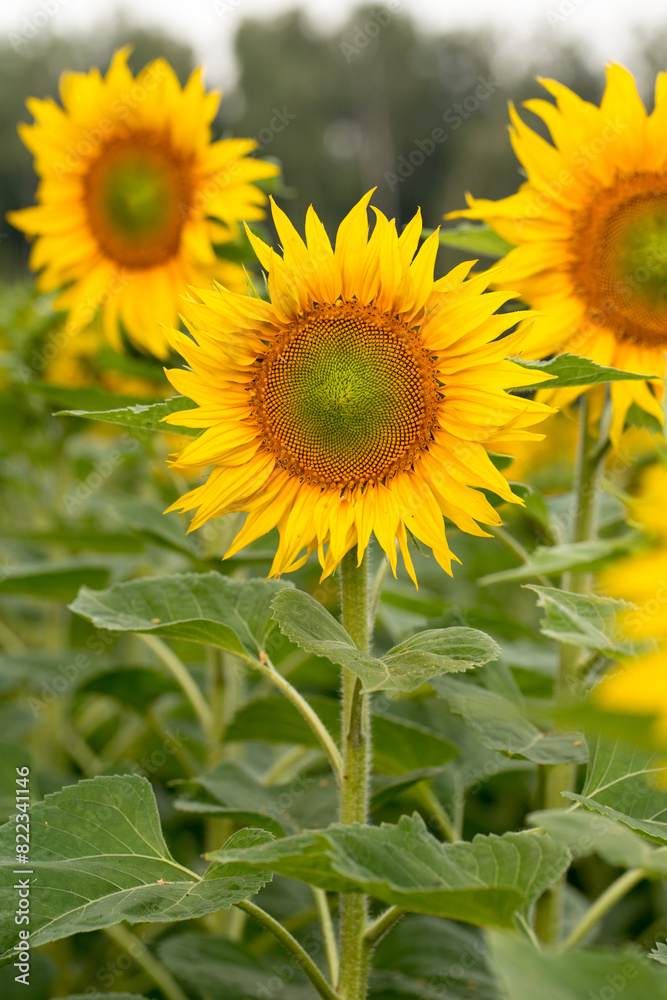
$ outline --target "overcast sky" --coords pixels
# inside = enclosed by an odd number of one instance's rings
[[[324,31],[344,21],[358,4],[354,0],[189,0],[4,0],[0,4],[0,33],[23,32],[37,24],[38,29],[67,34],[77,29],[88,29],[121,11],[128,20],[144,25],[159,26],[192,44],[199,58],[208,65],[208,82],[226,85],[233,80],[234,72],[231,60],[231,42],[237,22],[247,17],[269,17],[296,6],[306,9],[314,28]],[[409,13],[425,28],[445,29],[494,26],[507,41],[505,50],[510,59],[521,59],[521,43],[537,31],[554,40],[576,39],[583,42],[592,59],[602,64],[609,59],[621,60],[636,72],[642,72],[634,57],[636,32],[653,35],[657,27],[667,27],[667,9],[663,0],[532,0],[384,0],[387,7]],[[48,27],[40,27],[48,17]]]

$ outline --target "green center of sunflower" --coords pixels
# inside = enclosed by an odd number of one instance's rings
[[[386,478],[411,465],[417,453],[428,445],[440,397],[431,362],[414,332],[374,310],[352,302],[318,308],[311,317],[288,331],[262,360],[253,387],[255,395],[255,414],[263,430],[266,447],[277,456],[278,464],[312,482],[353,486]]]
[[[102,147],[85,180],[85,201],[91,228],[103,252],[116,263],[131,268],[150,268],[166,262],[178,253],[182,227],[188,215],[192,199],[192,181],[188,165],[176,154],[164,139],[148,134],[136,133],[126,138],[115,140]]]
[[[573,240],[574,257],[573,274],[577,290],[587,303],[587,312],[592,321],[612,329],[621,340],[652,347],[664,347],[667,343],[667,176],[659,174],[638,174],[619,179],[613,186],[600,192],[578,221]]]

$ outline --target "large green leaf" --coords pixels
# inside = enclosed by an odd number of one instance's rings
[[[212,645],[245,658],[256,658],[274,624],[270,617],[269,603],[276,591],[289,586],[286,582],[252,580],[236,581],[214,571],[203,574],[189,573],[146,578],[116,585],[103,591],[95,591],[83,587],[70,609],[92,622],[96,627],[114,631],[150,633],[176,639],[183,639]]]
[[[583,595],[557,589],[528,584],[527,588],[538,594],[537,605],[546,610],[546,615],[540,622],[541,633],[562,643],[582,646],[610,654],[616,653],[634,655],[647,647],[626,637],[621,628],[621,614],[632,606],[625,601],[594,595]]]
[[[624,380],[637,380],[656,379],[655,375],[645,375],[600,365],[590,359],[564,353],[545,361],[528,361],[524,359],[512,359],[521,367],[541,373],[546,373],[556,376],[551,380],[526,386],[522,385],[521,390],[568,388]]]
[[[480,225],[465,221],[452,228],[441,228],[439,233],[441,245],[450,247],[482,256],[497,258],[503,257],[514,246],[504,240],[490,227],[484,224]]]
[[[564,954],[556,954],[540,949],[516,936],[491,932],[490,939],[493,963],[507,992],[507,1000],[622,1000],[663,1000],[667,995],[667,971],[649,962],[635,950],[615,947],[612,951],[597,949],[570,951]]]
[[[629,747],[619,741],[607,741],[600,738],[591,744],[589,766],[584,787],[581,794],[568,792],[564,794],[594,811],[605,815],[662,844],[667,845],[667,791],[660,787],[659,783],[667,778],[663,754],[649,754],[645,751]]]
[[[277,986],[276,996],[289,1000],[313,1000],[314,991],[297,965],[282,955],[277,963],[276,956],[263,956],[244,945],[216,935],[197,933],[187,933],[169,937],[158,945],[158,957],[193,997],[201,997],[207,1000],[245,1000],[272,996],[267,984],[271,981]]]
[[[177,863],[170,855],[162,835],[156,803],[150,784],[140,776],[101,776],[65,788],[30,807],[31,840],[28,871],[31,883],[30,938],[33,947],[76,933],[113,925],[121,921],[165,921],[190,918],[226,908],[260,890],[266,879],[239,867],[212,866],[202,878]],[[18,896],[7,890],[0,906],[0,961],[8,961],[15,953],[17,942],[14,914]],[[16,824],[9,823],[0,828],[0,862],[6,887],[14,883],[16,864]],[[243,831],[227,842],[231,848],[257,843],[270,836],[262,831]]]
[[[415,723],[383,714],[372,717],[374,767],[384,773],[397,775],[423,767],[439,767],[459,755],[453,744],[434,731]],[[319,741],[311,728],[292,704],[282,697],[271,697],[254,700],[242,707],[228,727],[225,734],[226,741],[253,740],[280,743],[294,743],[311,747],[320,747]],[[340,738],[340,703],[333,699],[311,697],[307,699],[336,740]]]
[[[569,733],[545,733],[527,718],[525,706],[517,691],[516,700],[500,693],[454,678],[444,677],[434,679],[431,683],[435,690],[448,701],[452,711],[462,716],[483,745],[491,749],[519,755],[537,763],[548,764],[571,762],[580,763],[587,759],[587,750],[581,735]]]
[[[89,564],[82,560],[60,560],[13,566],[4,571],[0,579],[0,593],[22,594],[65,601],[71,600],[82,586],[104,587],[109,579],[110,572],[108,566]]]
[[[476,927],[420,914],[410,914],[400,921],[380,944],[374,955],[370,996],[383,1000],[387,997],[413,998],[417,1000],[506,1000],[488,959],[488,947],[484,936]]]
[[[418,633],[391,649],[381,657],[377,658],[358,650],[344,628],[315,599],[300,591],[282,591],[273,600],[274,617],[285,635],[303,649],[346,667],[361,679],[364,692],[392,689],[409,692],[438,674],[466,670],[497,658],[500,651],[496,643],[484,633],[468,628],[436,629]]]
[[[55,416],[70,416],[117,424],[132,429],[156,432],[185,434],[191,436],[197,436],[201,430],[163,422],[164,417],[173,413],[194,408],[191,400],[182,396],[175,396],[164,402],[145,404],[136,404],[122,407],[87,409],[68,409],[59,411]]]
[[[385,823],[379,827],[333,825],[323,831],[311,831],[246,850],[210,853],[210,860],[246,865],[251,869],[269,870],[331,891],[365,892],[389,904],[396,904],[413,911],[448,917],[475,924],[512,927],[516,913],[527,908],[568,866],[569,852],[546,835],[529,832],[486,837],[479,835],[470,843],[442,844],[428,833],[420,816],[403,816],[396,827]]]
[[[542,575],[549,576],[567,571],[584,569],[597,570],[607,563],[610,559],[621,554],[626,554],[634,547],[636,535],[628,535],[620,538],[610,539],[600,539],[554,546],[539,546],[531,553],[528,561],[514,568],[489,574],[481,578],[478,583],[483,586],[504,582],[526,580]]]
[[[667,877],[667,847],[655,848],[644,838],[623,825],[605,816],[582,809],[555,809],[534,812],[526,820],[544,830],[570,850],[574,859],[597,853],[612,866],[642,869],[651,877]]]

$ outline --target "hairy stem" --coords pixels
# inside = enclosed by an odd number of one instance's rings
[[[314,710],[298,691],[273,665],[266,655],[262,654],[260,660],[251,661],[256,668],[280,690],[297,709],[315,734],[328,757],[339,785],[343,783],[343,761],[337,746],[327,728]]]
[[[369,698],[362,693],[361,680],[344,666],[342,674],[342,697],[343,779],[340,792],[340,821],[345,824],[366,824],[368,816],[370,753],[371,748]],[[367,994],[369,953],[363,942],[368,920],[368,897],[362,893],[341,894],[340,909],[340,946],[341,958],[338,988],[344,1000],[364,1000]],[[368,566],[365,557],[360,566],[356,565],[356,553],[352,549],[341,562],[342,593],[341,600],[343,625],[359,649],[365,652],[369,651],[371,634],[369,608]]]
[[[561,950],[565,951],[574,947],[582,941],[593,927],[626,895],[641,881],[647,876],[643,869],[630,869],[614,881],[598,898],[589,908],[562,944]]]
[[[213,724],[213,714],[201,690],[187,668],[169,646],[163,640],[156,636],[144,633],[137,633],[139,639],[147,645],[169,670],[189,700],[199,720],[205,735],[209,737]]]
[[[245,912],[259,923],[271,933],[295,959],[319,995],[326,1000],[340,1000],[339,996],[326,980],[321,972],[300,944],[286,928],[258,906],[246,900],[235,904],[237,908]]]
[[[143,942],[124,925],[121,924],[105,928],[105,933],[129,954],[159,988],[168,1000],[188,1000],[187,995],[181,988],[167,968],[152,954]]]
[[[588,427],[588,406],[585,394],[580,401],[579,427],[575,474],[573,520],[570,535],[570,542],[590,541],[596,537],[600,476],[607,448],[591,436]],[[587,652],[580,646],[560,644],[559,661],[554,690],[555,699],[566,698],[572,699],[580,695],[582,686],[582,667]],[[540,773],[541,809],[563,808],[565,804],[562,793],[574,790],[577,770],[577,764],[544,765]],[[563,875],[542,897],[537,903],[535,928],[540,938],[548,943],[556,943],[559,939],[565,877]],[[563,573],[562,589],[574,593],[588,594],[592,585],[592,574],[586,570]]]

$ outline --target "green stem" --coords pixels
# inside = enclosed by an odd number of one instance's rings
[[[498,539],[506,548],[520,559],[523,564],[530,562],[531,556],[521,543],[504,528],[500,526],[486,525],[485,523],[484,530]],[[548,577],[538,574],[535,577],[541,585],[551,587],[551,582]]]
[[[340,967],[338,949],[330,910],[326,892],[321,888],[312,887],[321,926],[331,981],[336,983],[339,977]]]
[[[370,752],[371,748],[369,698],[363,694],[361,682],[355,674],[343,666],[342,677],[342,700],[343,778],[340,791],[340,817],[343,824],[366,824],[368,817]],[[340,962],[341,970],[337,988],[345,1000],[363,1000],[367,995],[369,953],[363,942],[368,920],[368,897],[362,893],[341,894],[340,907]],[[359,650],[369,652],[371,634],[369,607],[368,567],[366,558],[357,567],[355,550],[350,550],[341,563],[342,592],[341,599],[343,625]]]
[[[364,938],[366,948],[372,950],[380,941],[395,925],[403,916],[408,911],[394,904],[368,925]]]
[[[334,990],[325,979],[321,972],[299,943],[286,928],[258,906],[246,900],[235,904],[237,908],[245,912],[273,934],[274,936],[295,959],[319,995],[326,1000],[341,1000],[340,996]]]
[[[188,1000],[187,996],[168,970],[148,949],[139,938],[123,925],[118,925],[105,928],[106,934],[131,955],[138,965],[146,972],[168,1000]]]
[[[298,710],[317,737],[328,757],[339,784],[343,784],[343,762],[339,750],[325,725],[311,706],[283,675],[279,673],[265,654],[261,654],[261,660],[251,660],[254,667],[258,670],[278,688]]]
[[[213,723],[213,714],[202,692],[189,671],[168,645],[158,637],[150,634],[142,633],[137,633],[138,637],[148,646],[170,671],[190,702],[199,720],[205,735],[208,737],[212,729]]]
[[[559,950],[566,951],[574,947],[582,941],[593,927],[606,915],[609,910],[647,876],[643,869],[630,869],[612,883],[589,908],[562,944]]]
[[[585,395],[580,398],[579,428],[576,459],[574,493],[575,500],[574,517],[570,538],[571,542],[589,541],[596,537],[600,474],[602,470],[607,449],[606,442],[599,442],[590,433],[588,427],[588,403]],[[587,652],[580,646],[561,644],[559,650],[559,663],[554,688],[555,699],[574,699],[582,693],[582,667]],[[562,809],[565,804],[562,793],[575,790],[577,764],[545,765],[541,770],[538,783],[541,789],[541,809]],[[535,927],[540,938],[548,943],[556,943],[559,939],[565,877],[563,876],[544,894],[537,904]],[[569,592],[584,594],[591,592],[592,575],[588,570],[563,573],[562,589]]]

